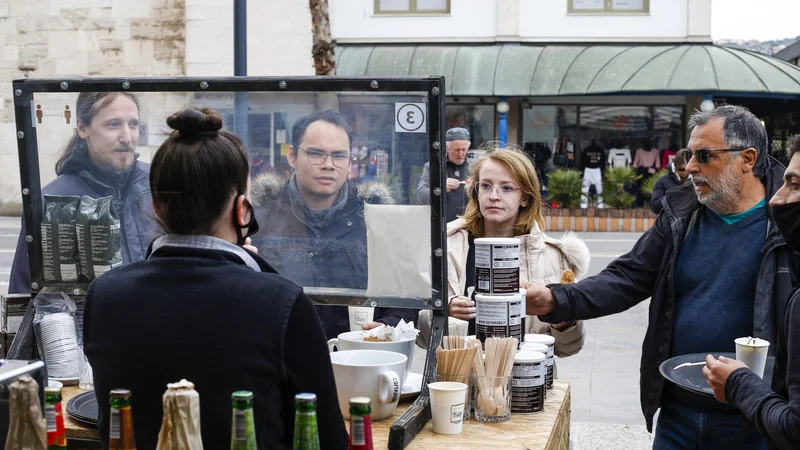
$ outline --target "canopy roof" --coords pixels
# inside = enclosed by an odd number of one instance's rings
[[[712,94],[716,92],[778,95],[784,97],[800,97],[800,68],[779,59],[754,52],[707,44],[659,45],[544,45],[499,44],[495,45],[365,45],[343,46],[337,49],[337,76],[373,76],[444,75],[446,79],[446,94],[453,96],[541,96],[619,94]]]

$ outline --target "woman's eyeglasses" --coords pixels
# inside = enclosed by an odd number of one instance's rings
[[[745,150],[748,148],[721,148],[715,149],[701,148],[694,151],[687,149],[681,151],[688,155],[685,159],[688,163],[692,157],[696,158],[697,162],[701,164],[706,164],[709,160],[712,152],[736,152]]]
[[[476,192],[482,195],[490,195],[496,188],[499,195],[507,196],[512,194],[522,189],[510,184],[494,185],[484,182],[480,182],[475,185]]]

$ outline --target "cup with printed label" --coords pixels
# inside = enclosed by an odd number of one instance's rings
[[[435,382],[428,384],[430,400],[433,428],[434,433],[443,434],[458,434],[462,432],[464,412],[466,407],[465,400],[467,385],[463,383],[455,382]]]

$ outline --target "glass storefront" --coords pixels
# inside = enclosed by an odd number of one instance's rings
[[[593,140],[604,149],[627,149],[631,152],[630,165],[636,160],[636,152],[642,150],[650,152],[655,148],[659,153],[659,168],[663,160],[671,161],[672,152],[679,150],[685,140],[684,113],[684,106],[576,106],[532,105],[523,109],[522,139],[523,147],[541,160],[543,154],[551,153],[543,170],[551,170],[563,167],[580,168],[576,161],[580,161],[580,150],[590,145]],[[562,157],[563,152],[567,154],[567,158]]]
[[[522,120],[522,147],[536,164],[537,170],[541,170],[545,174],[559,168],[575,167],[577,159],[575,151],[578,140],[578,106],[562,106],[539,105],[523,109]]]

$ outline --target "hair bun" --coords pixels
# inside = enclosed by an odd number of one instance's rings
[[[218,112],[209,108],[189,107],[176,112],[167,119],[167,124],[173,129],[178,131],[181,136],[216,136],[223,125],[222,119]]]

